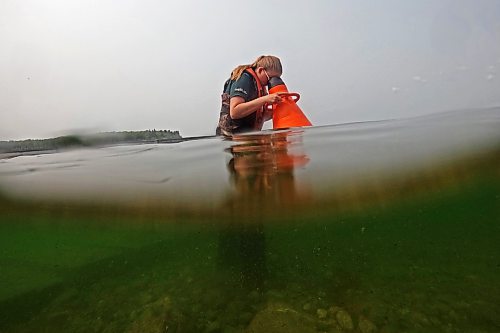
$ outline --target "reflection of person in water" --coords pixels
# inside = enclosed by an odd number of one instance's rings
[[[302,155],[294,156],[288,154],[288,148],[287,133],[282,132],[268,135],[242,135],[233,137],[235,144],[226,150],[232,154],[232,158],[227,165],[235,192],[227,203],[232,216],[230,224],[223,227],[219,240],[219,264],[235,273],[244,285],[261,288],[267,275],[267,269],[265,256],[266,248],[263,221],[264,216],[277,207],[295,203],[296,199],[295,183],[293,172],[294,165],[299,161],[308,160]]]

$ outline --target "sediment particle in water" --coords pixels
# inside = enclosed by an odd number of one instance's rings
[[[311,305],[310,303],[306,303],[305,305],[304,303],[303,310],[305,311],[309,311],[311,309]]]
[[[364,316],[360,316],[358,322],[359,329],[361,333],[373,333],[377,331],[377,326],[365,317]]]
[[[342,329],[347,330],[353,330],[354,326],[352,320],[352,319],[348,312],[344,310],[339,310],[336,314],[336,318],[338,322]]]
[[[327,310],[323,309],[320,308],[319,310],[318,308],[316,312],[319,319],[323,319],[327,317],[328,313]]]

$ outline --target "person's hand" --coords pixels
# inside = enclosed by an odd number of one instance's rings
[[[279,95],[279,93],[273,93],[275,94],[271,94],[261,97],[263,98],[265,103],[268,104],[273,104],[278,103],[282,101],[282,99]]]

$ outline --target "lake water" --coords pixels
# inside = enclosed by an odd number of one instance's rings
[[[284,332],[500,332],[500,108],[451,112],[416,118],[264,132],[238,136],[229,141],[214,137],[171,144],[134,145],[72,150],[0,160],[0,332]]]

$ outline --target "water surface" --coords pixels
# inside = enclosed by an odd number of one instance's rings
[[[169,144],[155,144],[84,149],[0,160],[0,332],[457,332],[498,332],[500,328],[500,168],[500,110],[494,108],[453,112],[418,118],[252,133],[227,140],[212,138]]]

